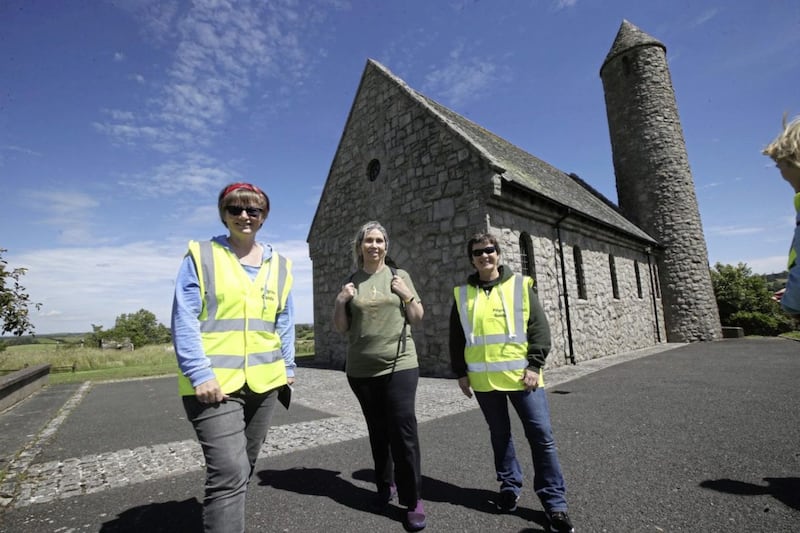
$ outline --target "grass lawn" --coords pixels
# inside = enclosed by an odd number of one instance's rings
[[[90,381],[100,381],[176,374],[178,369],[174,351],[171,345],[149,345],[132,351],[112,350],[102,350],[98,348],[81,347],[78,345],[49,343],[12,346],[0,353],[0,370],[17,370],[25,367],[46,364],[51,364],[50,384]],[[313,352],[297,353],[297,358],[313,356]]]

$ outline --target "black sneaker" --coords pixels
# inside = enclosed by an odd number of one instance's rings
[[[517,503],[519,499],[519,495],[514,493],[513,491],[501,491],[496,502],[497,508],[502,512],[514,512],[517,508]]]
[[[574,528],[571,521],[566,512],[562,511],[546,512],[549,523],[549,531],[552,533],[574,533]]]

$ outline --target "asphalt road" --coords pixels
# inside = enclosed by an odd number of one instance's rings
[[[735,339],[688,345],[592,371],[547,388],[562,466],[567,481],[570,512],[578,532],[799,532],[800,523],[800,343],[783,339]],[[259,459],[248,495],[247,514],[248,532],[351,532],[402,531],[400,507],[378,514],[368,507],[372,475],[368,440],[356,433],[352,438]],[[516,447],[527,477],[519,508],[514,514],[497,514],[493,504],[496,488],[486,425],[477,408],[469,405],[455,414],[425,418],[420,427],[428,531],[457,532],[509,531],[543,532],[545,518],[532,490],[532,461],[519,424],[515,424]],[[0,530],[9,532],[156,531],[198,531],[200,524],[203,471],[199,468],[180,473],[26,505],[11,502],[0,511]],[[30,462],[54,464],[154,443],[185,441],[194,438],[170,379],[153,379],[96,386],[70,411],[65,421]],[[0,415],[0,446],[10,449],[36,432],[30,420],[38,400],[41,417],[75,394],[75,387],[65,391],[49,386],[40,397]],[[310,430],[338,416],[320,402],[320,410],[305,403],[278,410],[275,426]],[[454,381],[424,378],[427,387],[452,396]],[[334,393],[344,401],[353,394],[343,385]],[[339,371],[329,371],[333,383],[344,384]],[[0,458],[11,464],[21,459],[7,456]],[[15,415],[16,409],[26,410],[27,416]]]

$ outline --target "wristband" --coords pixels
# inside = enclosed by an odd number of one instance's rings
[[[414,296],[413,296],[407,300],[403,300],[404,305],[407,305],[415,300]]]

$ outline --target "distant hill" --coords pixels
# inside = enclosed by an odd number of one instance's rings
[[[762,275],[766,281],[768,288],[772,291],[776,291],[785,287],[788,276],[788,271],[784,271],[779,273],[768,274]]]

